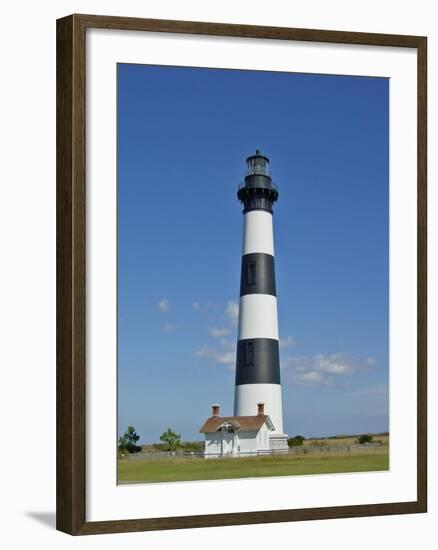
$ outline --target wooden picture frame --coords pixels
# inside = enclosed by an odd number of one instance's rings
[[[426,37],[211,23],[145,19],[76,14],[57,20],[57,529],[73,535],[279,522],[427,512],[427,382],[426,361],[427,339],[426,327],[427,315],[426,305],[427,273],[426,241],[427,205],[427,42]],[[418,123],[417,146],[417,300],[418,307],[417,354],[417,499],[413,501],[378,504],[202,515],[91,522],[86,521],[86,243],[86,157],[85,136],[86,118],[85,95],[86,59],[86,31],[91,28],[112,29],[152,32],[317,42],[325,43],[385,46],[415,49],[417,57],[417,119]]]

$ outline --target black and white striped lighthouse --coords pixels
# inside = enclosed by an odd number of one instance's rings
[[[279,345],[274,258],[273,223],[273,204],[278,200],[278,191],[270,176],[269,159],[257,150],[255,154],[247,158],[247,172],[243,182],[239,187],[237,195],[243,206],[244,228],[241,273],[239,319],[236,361],[236,374],[234,408],[234,416],[253,416],[259,403],[264,403],[264,411],[270,418],[274,426],[270,436],[270,447],[274,450],[287,450],[287,435],[283,433],[282,402],[279,357]]]

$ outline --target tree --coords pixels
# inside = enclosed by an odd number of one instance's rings
[[[373,441],[373,436],[370,434],[363,434],[358,437],[357,442],[360,444],[364,444],[369,443]]]
[[[130,452],[134,452],[138,450],[137,443],[140,438],[140,437],[136,432],[134,427],[133,426],[129,426],[126,431],[125,434],[128,440],[128,444],[130,451]]]
[[[304,436],[300,435],[297,435],[293,437],[288,439],[288,446],[302,446],[305,439]]]
[[[181,436],[181,435],[170,429],[169,427],[166,432],[165,432],[160,436],[160,440],[166,442],[168,445],[168,450],[171,451],[175,451],[178,446],[180,442]]]
[[[142,448],[136,445],[140,437],[136,432],[134,426],[129,426],[123,435],[119,437],[118,443],[118,447],[121,452],[125,452],[126,451],[130,453],[138,452]]]
[[[122,453],[126,451],[128,451],[128,441],[125,433],[124,435],[119,437],[118,442],[118,448]]]

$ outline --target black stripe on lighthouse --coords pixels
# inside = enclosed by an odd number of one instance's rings
[[[239,340],[237,344],[236,371],[236,385],[251,384],[280,384],[279,351],[279,345],[278,340],[262,338]]]
[[[275,272],[274,263],[274,256],[264,253],[250,253],[242,256],[241,275],[240,296],[251,294],[264,294],[276,296]]]

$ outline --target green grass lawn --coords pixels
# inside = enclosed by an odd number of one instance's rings
[[[211,459],[178,457],[146,460],[120,460],[118,466],[118,479],[120,483],[129,482],[160,482],[260,477],[355,472],[376,471],[387,470],[389,466],[388,449],[357,454],[344,454],[330,453],[324,454],[263,456],[248,458],[233,458]]]

